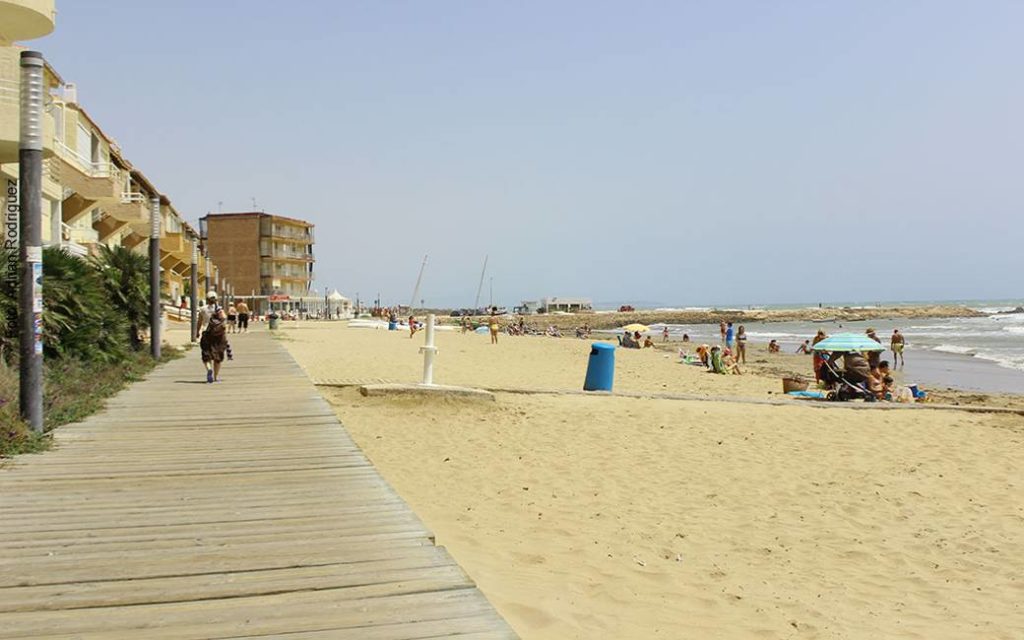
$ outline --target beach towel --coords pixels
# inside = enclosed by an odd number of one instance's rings
[[[820,391],[813,391],[806,390],[802,391],[792,391],[787,393],[787,395],[798,398],[813,399],[826,399],[826,395]]]

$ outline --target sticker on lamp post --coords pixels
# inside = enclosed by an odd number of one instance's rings
[[[32,283],[34,354],[43,354],[43,345],[42,341],[43,327],[42,315],[43,307],[42,287],[43,283],[43,265],[41,261],[41,247],[27,247],[26,252],[28,260],[32,270]]]

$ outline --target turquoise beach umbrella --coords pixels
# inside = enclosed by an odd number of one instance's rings
[[[842,352],[884,351],[885,347],[864,334],[852,333],[840,333],[829,337],[814,345],[812,348],[817,351]]]

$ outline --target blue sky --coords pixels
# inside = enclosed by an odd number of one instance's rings
[[[386,301],[408,303],[424,253],[430,255],[421,296],[430,305],[470,305],[487,254],[496,303],[550,295],[679,305],[754,304],[784,301],[994,298],[1022,296],[1024,109],[1024,2],[898,2],[332,2],[59,0],[55,34],[33,43],[79,91],[80,100],[136,165],[193,221],[208,211],[258,208],[315,222],[318,283],[367,300],[381,291]]]

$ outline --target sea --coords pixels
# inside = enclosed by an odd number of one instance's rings
[[[820,328],[831,334],[841,332],[863,332],[872,327],[887,348],[893,329],[899,329],[906,339],[905,354],[906,364],[902,372],[904,380],[920,384],[990,392],[1024,394],[1024,313],[1008,313],[1024,305],[1024,299],[987,301],[970,300],[956,301],[923,301],[879,304],[847,303],[826,303],[827,307],[848,307],[860,308],[941,304],[963,305],[986,314],[982,317],[966,318],[895,319],[848,322],[805,322],[745,323],[746,332],[752,341],[760,343],[777,339],[785,352],[793,353],[804,340],[812,338]],[[677,340],[686,334],[699,343],[719,340],[719,325],[669,325],[670,335]],[[768,305],[748,308],[818,308],[818,304],[808,305]],[[664,325],[651,325],[653,332],[660,332]],[[893,354],[886,350],[882,358],[891,360]]]

